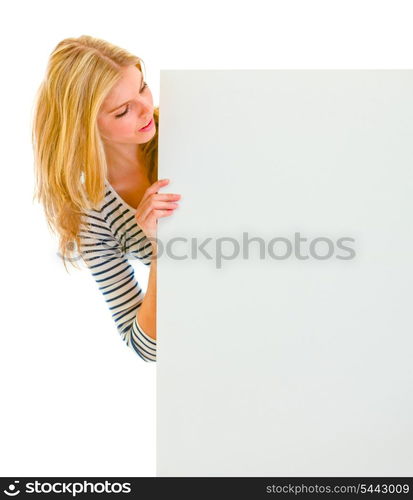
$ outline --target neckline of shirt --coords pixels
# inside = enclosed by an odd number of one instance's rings
[[[130,206],[117,192],[109,182],[106,178],[106,183],[109,188],[113,193],[118,200],[127,208],[134,213],[136,212],[136,209]]]

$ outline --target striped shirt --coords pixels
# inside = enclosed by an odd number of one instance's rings
[[[80,241],[80,253],[85,263],[89,269],[111,311],[114,322],[121,337],[131,349],[145,361],[156,361],[156,340],[146,334],[137,321],[136,314],[141,305],[144,295],[134,273],[134,269],[128,260],[138,259],[146,265],[151,265],[152,246],[135,219],[135,209],[126,203],[106,180],[105,185],[105,195],[98,210],[83,210],[81,218],[81,224],[79,233]]]

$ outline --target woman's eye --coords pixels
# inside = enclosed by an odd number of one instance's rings
[[[128,106],[125,111],[122,113],[118,115],[115,115],[115,118],[119,118],[127,114],[127,113],[129,109]]]
[[[129,109],[128,106],[125,111],[122,113],[118,115],[115,115],[115,118],[119,118],[126,115],[128,113]],[[141,90],[140,91],[141,94],[148,86],[146,82],[144,82],[144,84]]]

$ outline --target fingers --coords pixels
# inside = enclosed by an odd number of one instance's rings
[[[169,179],[162,179],[153,183],[145,192],[143,196],[141,201],[143,201],[151,195],[157,193],[160,188],[165,186],[169,183]]]
[[[140,225],[143,226],[151,222],[151,218],[155,219],[151,223],[157,223],[157,219],[169,216],[173,214],[173,209],[167,210],[155,209],[146,216],[141,218],[140,221]]]
[[[160,211],[164,211],[161,209],[168,209],[168,212],[173,212],[173,210],[179,206],[178,203],[173,202],[161,201],[153,199],[152,200],[148,205],[143,211],[142,214],[142,219],[146,219],[153,210],[153,212]]]
[[[172,215],[174,211],[179,205],[172,200],[178,201],[181,197],[181,194],[167,193],[158,193],[159,189],[166,186],[169,182],[169,179],[161,179],[152,184],[145,192],[137,209],[135,215],[137,221],[146,234],[151,235],[156,229],[158,219]]]
[[[153,195],[153,198],[157,200],[161,200],[165,201],[170,200],[176,200],[182,197],[181,196],[180,194],[165,193],[158,193]]]
[[[173,214],[173,210],[154,210],[153,212],[155,217],[158,218],[165,217]]]

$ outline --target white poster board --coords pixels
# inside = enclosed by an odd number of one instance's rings
[[[413,336],[412,294],[413,290],[413,71],[406,70],[162,70],[160,79],[159,178],[171,178],[170,184],[160,192],[183,195],[176,213],[160,220],[158,234],[161,246],[173,238],[195,239],[199,254],[195,259],[190,243],[178,240],[158,258],[157,476],[409,476],[413,474],[413,372],[412,368]],[[245,244],[243,233],[257,241]],[[248,245],[250,257],[242,256]]]

